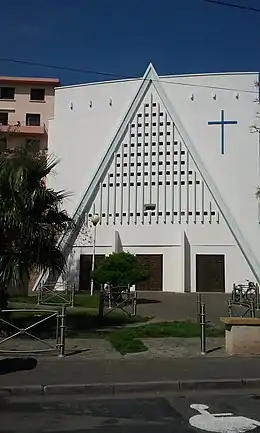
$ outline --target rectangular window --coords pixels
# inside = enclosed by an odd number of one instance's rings
[[[8,125],[8,113],[2,112],[0,112],[0,126],[1,124],[4,125]]]
[[[152,203],[148,203],[150,204],[145,204],[144,207],[144,211],[152,211],[156,209],[156,205]]]
[[[30,100],[33,101],[45,101],[45,89],[39,88],[32,88],[30,94]]]
[[[40,126],[40,114],[35,114],[27,113],[26,116],[26,125],[29,126]]]
[[[15,88],[13,87],[1,87],[0,90],[0,99],[14,100],[15,92]]]

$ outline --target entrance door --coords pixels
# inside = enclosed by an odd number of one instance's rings
[[[90,291],[91,281],[91,274],[92,262],[93,256],[90,254],[83,254],[81,255],[80,256],[80,263],[79,284],[79,291]],[[104,259],[105,255],[95,255],[95,267],[97,267],[103,259]],[[99,290],[99,286],[98,288],[94,283],[94,290]]]
[[[196,292],[225,292],[225,260],[224,255],[206,255],[196,255]]]
[[[150,275],[147,281],[141,282],[136,285],[136,290],[143,291],[162,291],[163,264],[163,255],[159,254],[151,255],[145,255],[141,254],[136,256],[140,263],[144,264],[149,269]]]
[[[4,125],[8,125],[8,112],[0,112],[0,124]]]

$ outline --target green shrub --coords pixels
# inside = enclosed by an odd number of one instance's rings
[[[113,287],[125,287],[129,285],[133,285],[139,282],[146,280],[149,276],[149,272],[147,268],[139,262],[136,256],[130,253],[124,252],[110,254],[104,259],[92,274],[92,277],[95,282],[99,284],[109,284]]]

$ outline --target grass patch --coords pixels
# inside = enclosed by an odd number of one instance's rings
[[[75,297],[74,302],[74,306],[76,307],[89,308],[98,308],[99,302],[99,295],[93,295],[93,296],[86,294],[76,294]],[[38,296],[36,295],[31,295],[29,296],[16,296],[10,297],[9,301],[10,305],[12,303],[18,303],[30,305],[34,305],[37,304],[38,300]],[[48,304],[60,304],[64,303],[63,299],[59,296],[55,296],[51,297],[51,294],[45,298],[48,298]],[[61,293],[61,296],[65,298],[66,296]]]
[[[147,348],[141,340],[129,337],[127,334],[122,333],[118,332],[114,332],[110,333],[106,336],[106,338],[117,351],[124,355],[128,353],[135,353],[142,352],[147,350]]]
[[[66,318],[66,334],[68,338],[75,338],[98,337],[102,335],[102,332],[97,332],[97,329],[103,329],[118,326],[123,326],[127,324],[146,320],[137,316],[133,318],[118,312],[113,312],[103,317],[102,324],[99,323],[98,315],[98,311],[94,309],[77,310],[76,308],[68,308]],[[3,318],[19,328],[26,328],[53,314],[52,312],[48,313],[39,311],[39,312],[24,312],[7,313],[9,314],[3,313]],[[37,336],[43,339],[52,338],[55,336],[57,317],[54,316],[38,324],[32,328],[32,333]],[[4,324],[1,324],[1,330],[13,333],[14,328]],[[24,338],[28,338],[26,334]]]
[[[124,326],[128,324],[143,322],[147,319],[138,316],[134,317],[130,317],[124,313],[118,312],[112,312],[109,314],[104,316],[101,323],[99,322],[98,315],[98,311],[94,309],[85,312],[81,310],[77,311],[74,309],[69,309],[66,319],[67,337],[83,337],[87,334],[92,333],[94,337],[102,335],[102,329]],[[97,329],[101,329],[101,331],[97,334]]]
[[[190,338],[195,338],[200,336],[200,325],[195,322],[165,322],[161,323],[155,323],[133,328],[127,328],[113,331],[105,336],[113,347],[122,354],[142,352],[148,349],[140,339],[151,338],[165,338],[169,337]],[[208,325],[206,333],[207,337],[219,337],[224,335],[224,327],[215,327]]]
[[[200,336],[200,325],[196,322],[169,322],[153,323],[142,325],[148,319],[141,317],[130,317],[120,311],[116,311],[104,316],[100,324],[98,317],[98,305],[99,299],[98,295],[92,296],[84,294],[75,295],[75,308],[67,308],[66,325],[66,334],[68,338],[95,338],[99,337],[107,339],[116,350],[122,354],[143,352],[148,349],[141,340],[147,338],[165,338],[169,337],[188,338],[195,338]],[[10,320],[12,324],[20,328],[25,328],[52,314],[39,312],[11,313],[8,317],[5,313],[5,320]],[[53,317],[32,328],[32,333],[42,339],[55,337],[56,323],[56,317]],[[37,304],[37,296],[10,297],[9,309],[13,302],[22,304],[32,308]],[[215,327],[207,324],[206,337],[222,337],[224,334],[224,327]],[[1,323],[1,330],[11,331],[13,334],[13,329],[7,327]],[[140,323],[139,327],[124,327],[126,324]],[[117,330],[107,330],[107,328],[118,327],[123,327]],[[53,306],[53,310],[59,309],[58,308]],[[55,297],[52,302],[55,303]]]
[[[195,322],[164,322],[160,323],[155,323],[149,324],[135,328],[128,328],[120,331],[128,335],[129,338],[163,338],[172,337],[191,338],[200,337],[200,325]],[[212,337],[216,337],[224,335],[224,328],[219,328],[208,325],[207,328],[207,336]]]

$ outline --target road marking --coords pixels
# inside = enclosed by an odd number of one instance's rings
[[[243,433],[254,429],[259,426],[260,426],[260,422],[246,417],[240,416],[234,416],[233,413],[225,413],[211,414],[208,410],[209,406],[202,404],[192,404],[190,407],[201,414],[193,416],[188,420],[191,426],[201,430],[218,433]]]

